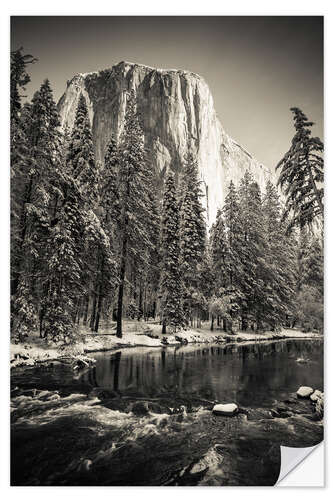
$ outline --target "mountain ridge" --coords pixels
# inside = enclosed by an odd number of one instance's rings
[[[250,171],[262,190],[268,179],[275,180],[275,171],[254,159],[250,153],[227,134],[218,119],[209,87],[202,76],[187,70],[161,69],[127,61],[122,61],[108,69],[75,75],[68,81],[65,92],[58,103],[62,127],[66,124],[70,127],[74,124],[75,111],[80,92],[86,97],[91,122],[97,160],[103,161],[107,144],[112,134],[119,136],[123,126],[126,103],[126,92],[135,88],[149,159],[156,167],[158,176],[162,180],[168,168],[179,172],[188,147],[197,158],[200,177],[204,184],[203,196],[209,225],[213,223],[218,209],[222,206],[230,180],[238,183],[246,170]]]

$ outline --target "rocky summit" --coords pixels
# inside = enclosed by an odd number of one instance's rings
[[[128,62],[120,62],[109,69],[74,76],[67,84],[66,90],[58,104],[62,125],[72,127],[80,92],[85,96],[91,120],[97,160],[103,161],[107,144],[112,134],[119,136],[122,129],[126,104],[126,92],[134,88],[137,94],[139,111],[141,115],[146,146],[150,160],[156,167],[161,182],[168,167],[178,172],[189,147],[198,160],[199,173],[203,183],[203,202],[207,211],[207,217],[209,225],[214,222],[217,210],[222,204],[226,195],[227,187],[232,179],[236,184],[248,169],[263,190],[267,179],[274,179],[275,174],[273,170],[264,166],[257,161],[225,132],[215,112],[213,99],[208,86],[202,77],[191,72],[179,70],[163,70]]]

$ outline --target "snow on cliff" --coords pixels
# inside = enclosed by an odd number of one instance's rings
[[[76,75],[67,84],[67,89],[58,103],[62,124],[72,127],[79,95],[82,92],[86,98],[92,125],[97,160],[103,160],[107,144],[112,133],[117,135],[121,132],[126,104],[126,90],[136,89],[138,100],[138,106],[142,119],[146,145],[151,160],[158,170],[161,180],[168,168],[179,171],[190,140],[190,146],[198,161],[199,171],[203,184],[204,204],[207,211],[209,226],[214,222],[217,210],[223,204],[230,179],[237,183],[248,169],[263,190],[267,179],[274,179],[274,171],[260,164],[245,150],[226,134],[217,117],[209,88],[203,78],[191,72],[178,70],[164,70],[127,62],[121,62],[111,68],[103,71]]]

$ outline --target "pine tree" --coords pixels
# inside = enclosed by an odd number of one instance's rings
[[[94,256],[94,265],[89,275],[93,289],[93,300],[92,311],[90,321],[90,329],[96,332],[98,331],[102,310],[103,303],[107,296],[113,296],[117,283],[117,266],[114,248],[113,249],[114,239],[113,227],[108,223],[104,213],[99,218],[90,210],[85,217],[85,230],[84,237],[86,244],[86,254]]]
[[[85,98],[81,92],[79,99],[68,149],[67,160],[73,176],[76,179],[88,206],[93,206],[98,196],[99,174],[95,159],[90,120]]]
[[[94,257],[96,265],[95,266],[92,279],[93,287],[93,295],[92,310],[90,320],[90,328],[97,333],[99,326],[103,305],[107,298],[112,299],[117,283],[117,272],[116,253],[118,249],[115,248],[117,240],[115,236],[119,230],[120,220],[120,213],[118,188],[119,166],[118,147],[115,138],[112,137],[106,151],[103,174],[103,182],[100,186],[100,195],[98,212],[99,216],[90,220],[95,223],[90,225],[89,240],[89,251]]]
[[[309,247],[303,258],[303,276],[301,280],[301,284],[306,284],[313,287],[317,289],[320,294],[323,295],[324,287],[324,278],[323,274],[324,268],[324,263],[323,244],[319,237],[315,235],[313,235],[310,241]]]
[[[214,294],[218,296],[221,288],[225,288],[227,283],[226,266],[226,261],[228,250],[226,235],[226,229],[222,211],[219,209],[217,212],[216,219],[210,230],[210,251],[212,262],[212,269],[214,277]]]
[[[242,279],[242,271],[241,250],[243,245],[242,238],[241,212],[238,193],[232,180],[229,185],[228,191],[223,209],[223,214],[226,231],[227,250],[225,258],[225,271],[226,275],[225,290],[225,294],[231,297],[230,303],[231,305],[230,316],[232,320],[227,327],[233,329],[232,322],[237,319],[242,300],[242,295],[240,286]]]
[[[160,202],[158,194],[158,187],[156,170],[152,164],[147,164],[144,174],[144,184],[150,187],[147,193],[147,198],[150,220],[147,228],[150,244],[145,250],[145,258],[141,259],[142,265],[139,260],[138,270],[140,270],[139,288],[138,305],[138,320],[142,317],[147,318],[149,308],[155,315],[157,297],[160,278],[160,261],[161,255],[160,240],[161,212]]]
[[[30,154],[30,149],[26,132],[26,121],[22,114],[22,103],[21,91],[24,91],[26,86],[30,81],[30,77],[27,71],[27,66],[37,61],[30,55],[22,53],[23,49],[21,48],[11,52],[10,63],[10,157],[11,179],[11,205],[10,209],[11,223],[11,295],[15,296],[19,283],[20,269],[22,258],[22,216],[25,201],[24,197],[26,188],[27,178],[26,172]]]
[[[286,197],[286,204],[284,212],[284,218],[291,214],[291,219],[288,226],[288,230],[297,225],[301,228],[307,225],[311,225],[317,220],[322,220],[324,212],[323,201],[323,187],[321,187],[324,179],[323,166],[324,162],[322,156],[324,148],[322,141],[317,137],[311,137],[311,128],[313,124],[299,108],[290,108],[293,114],[294,124],[296,131],[290,148],[278,164],[276,169],[281,169],[278,181],[278,185],[280,186]]]
[[[122,323],[124,290],[126,274],[126,269],[130,266],[134,269],[135,264],[146,262],[152,245],[151,236],[157,229],[157,221],[151,204],[149,177],[146,170],[150,167],[147,161],[144,143],[144,138],[137,109],[135,93],[133,89],[127,99],[124,128],[119,147],[119,206],[120,210],[118,238],[119,258],[119,279],[117,321],[117,336],[122,337]]]
[[[22,105],[21,101],[22,97],[20,93],[21,90],[25,90],[26,85],[30,82],[30,76],[27,72],[27,64],[33,64],[38,60],[29,54],[22,54],[23,48],[19,49],[11,52],[10,57],[10,111],[11,127],[19,126],[20,117],[20,113]],[[14,138],[12,135],[12,141]]]
[[[32,301],[29,305],[29,310],[34,306],[36,315],[39,306],[41,290],[43,289],[43,277],[45,270],[45,261],[44,248],[51,226],[51,215],[55,192],[59,191],[58,167],[61,138],[59,130],[59,118],[49,82],[45,80],[41,86],[39,91],[35,93],[29,112],[29,120],[25,120],[25,129],[30,151],[26,164],[26,179],[18,225],[18,238],[21,244],[21,251],[17,258],[17,276],[13,288],[24,292],[24,296],[17,295],[13,306],[14,316],[16,304],[20,304],[25,296],[32,297]]]
[[[265,231],[265,257],[261,264],[265,267],[264,280],[264,310],[265,320],[273,330],[283,324],[287,319],[291,317],[293,300],[296,292],[295,285],[296,247],[293,234],[286,235],[285,224],[281,218],[282,209],[276,187],[269,180],[266,185],[266,190],[263,202],[264,223]]]
[[[224,316],[226,327],[226,322],[231,320],[230,311],[228,307],[226,312],[223,316],[221,312],[224,307],[219,307],[222,305],[231,305],[229,298],[232,290],[228,289],[229,280],[229,276],[226,265],[229,255],[229,248],[227,238],[226,227],[222,211],[223,210],[218,209],[216,219],[211,228],[210,232],[209,251],[211,267],[210,272],[212,276],[210,293],[208,298],[209,304],[209,310],[211,314],[211,330],[213,330],[215,317],[216,315],[218,324],[219,326],[221,317]]]
[[[43,300],[43,335],[52,341],[68,343],[74,339],[75,305],[76,298],[82,293],[83,245],[83,234],[85,223],[81,207],[83,203],[82,196],[75,180],[67,175],[64,188],[66,195],[64,201],[58,214],[57,223],[51,230],[45,249],[47,260],[47,272],[46,293]]]
[[[179,228],[179,203],[178,203],[174,176],[170,170],[165,183],[162,212],[162,252],[161,283],[160,287],[163,325],[162,333],[166,333],[166,326],[170,326],[175,331],[184,325],[184,315],[182,303],[183,291],[182,272],[181,274],[180,259]]]
[[[101,204],[105,211],[105,217],[108,223],[112,225],[115,231],[120,230],[120,211],[119,188],[119,152],[116,139],[112,136],[108,145],[107,148],[104,161],[104,169],[103,174],[104,182],[102,187]]]
[[[246,208],[245,212],[246,216],[243,222],[243,229],[242,233],[244,241],[241,252],[242,256],[242,275],[241,288],[246,305],[246,309],[255,319],[258,330],[262,329],[265,309],[263,305],[264,294],[265,258],[265,246],[262,203],[260,188],[256,182],[250,181],[244,192],[244,199]],[[241,205],[243,209],[243,199]]]
[[[180,254],[181,270],[184,287],[184,310],[187,322],[192,321],[193,310],[198,309],[198,297],[200,281],[199,269],[203,259],[206,241],[206,228],[205,219],[203,214],[204,210],[200,200],[202,196],[200,181],[198,178],[198,172],[197,163],[194,159],[192,154],[189,152],[186,157],[182,175],[180,190],[181,195],[180,204]],[[198,317],[198,310],[196,312]]]
[[[226,229],[226,235],[228,247],[226,258],[227,286],[233,287],[238,285],[239,281],[239,273],[241,272],[240,265],[240,255],[239,255],[242,242],[241,239],[241,215],[238,195],[233,181],[231,181],[229,185],[228,191],[223,209],[223,213]]]
[[[304,227],[298,234],[297,247],[297,259],[295,267],[296,271],[296,286],[295,297],[293,303],[293,319],[292,324],[293,328],[297,324],[305,331],[310,331],[314,329],[322,331],[323,327],[323,270],[324,266],[323,253],[323,243],[320,236],[311,232],[308,227]]]
[[[62,158],[66,155],[67,161],[60,172],[62,199],[57,208],[47,247],[48,278],[44,287],[46,292],[43,304],[43,327],[46,336],[54,341],[71,342],[75,335],[75,325],[80,317],[80,308],[87,298],[90,290],[93,295],[93,305],[91,323],[91,328],[97,332],[103,299],[107,292],[105,288],[106,283],[111,284],[114,268],[114,261],[109,237],[96,213],[99,194],[98,174],[94,159],[94,154],[89,117],[84,97],[80,95],[73,128],[70,138],[64,137]]]
[[[239,252],[241,264],[241,278],[239,281],[239,287],[242,293],[241,313],[242,325],[243,330],[247,328],[249,321],[256,321],[259,329],[259,315],[258,311],[262,297],[263,275],[264,273],[262,257],[264,253],[264,238],[263,215],[260,190],[258,185],[254,180],[251,174],[247,171],[241,180],[238,192],[241,213],[240,218],[240,235],[242,243]]]

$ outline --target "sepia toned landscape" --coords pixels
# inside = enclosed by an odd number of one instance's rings
[[[10,100],[11,162],[11,485],[272,486],[280,477],[281,446],[310,447],[322,442],[324,407],[323,354],[323,285],[324,145],[322,141],[322,18],[224,17],[208,18],[12,17]],[[158,49],[156,28],[171,37]],[[160,69],[169,60],[183,65],[175,69]],[[35,37],[49,28],[43,47]],[[296,82],[289,61],[305,79]],[[61,27],[64,35],[57,48],[55,41]],[[129,42],[126,32],[131,32],[138,45]],[[244,28],[243,34],[235,35],[234,27]],[[118,54],[134,57],[116,60]],[[48,77],[55,74],[56,86]],[[144,30],[154,22],[151,33]],[[256,154],[247,150],[252,143]]]

